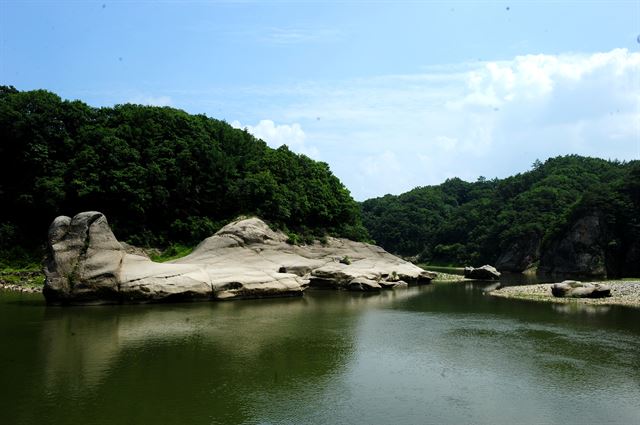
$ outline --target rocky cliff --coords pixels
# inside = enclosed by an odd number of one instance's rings
[[[606,257],[606,250],[608,230],[601,214],[592,212],[576,220],[565,233],[555,240],[550,242],[547,249],[543,250],[538,271],[540,273],[586,276],[607,276]]]
[[[632,224],[621,226],[603,211],[594,209],[576,218],[568,228],[548,243],[542,250],[538,272],[544,274],[558,274],[580,276],[608,277],[623,276],[637,276],[640,272],[640,241],[637,227]]]
[[[429,283],[435,275],[388,253],[380,247],[344,239],[328,238],[328,243],[303,246],[289,245],[285,234],[271,230],[261,219],[253,218],[232,222],[199,244],[189,256],[166,263],[156,263],[142,256],[128,253],[112,232],[104,215],[98,212],[83,212],[72,218],[63,216],[56,218],[49,228],[49,257],[45,268],[46,280],[43,293],[49,303],[97,303],[152,302],[191,299],[213,300],[301,295],[308,286],[365,291],[372,291],[405,286],[409,283]]]
[[[539,235],[533,233],[518,239],[514,242],[506,249],[502,251],[496,262],[496,268],[501,271],[514,272],[520,273],[534,266],[539,259],[540,255],[540,249],[541,239]]]

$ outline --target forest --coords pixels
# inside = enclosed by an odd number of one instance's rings
[[[622,162],[570,155],[535,162],[530,170],[504,179],[480,179],[470,183],[454,177],[439,185],[419,187],[400,195],[388,195],[358,204],[326,164],[292,152],[285,146],[273,149],[244,130],[235,129],[223,121],[170,108],[127,104],[96,108],[79,101],[69,101],[45,90],[19,91],[9,86],[0,86],[0,259],[7,264],[26,258],[38,262],[43,257],[48,225],[57,215],[72,215],[85,210],[99,210],[107,216],[117,237],[136,246],[165,248],[174,244],[192,246],[238,216],[256,215],[289,234],[291,243],[304,243],[330,235],[362,241],[373,240],[389,251],[431,264],[499,264],[515,272],[537,264],[548,248],[562,238],[575,221],[594,211],[601,217],[607,233],[600,238],[613,274],[629,268],[624,259],[625,253],[640,251],[640,161]],[[529,253],[527,259],[513,263],[514,252]]]
[[[368,200],[361,204],[363,220],[373,239],[386,249],[407,256],[417,256],[418,261],[434,264],[494,264],[511,249],[531,249],[533,257],[530,265],[534,266],[549,245],[560,237],[579,218],[590,212],[597,212],[606,224],[607,233],[602,243],[612,259],[621,258],[640,241],[640,161],[622,162],[570,155],[535,162],[531,170],[503,179],[486,179],[481,177],[475,182],[466,182],[457,178],[450,179],[439,185],[419,187],[398,196],[390,195]]]
[[[321,237],[326,234],[366,241],[368,234],[361,222],[359,207],[343,184],[332,173],[327,164],[290,151],[285,145],[274,150],[244,130],[235,129],[225,122],[202,115],[192,115],[178,109],[128,104],[96,108],[79,101],[63,100],[55,94],[45,90],[19,91],[8,85],[0,88],[0,237],[0,258],[6,261],[42,254],[49,225],[57,215],[71,215],[88,210],[102,211],[107,217],[117,237],[134,245],[164,247],[174,243],[194,244],[209,236],[229,221],[241,215],[256,215],[288,233],[293,242]]]

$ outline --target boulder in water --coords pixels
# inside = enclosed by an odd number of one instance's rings
[[[500,278],[501,273],[497,271],[495,267],[488,265],[483,266],[478,268],[470,267],[465,267],[464,272],[464,277],[469,279],[484,280],[496,280]]]

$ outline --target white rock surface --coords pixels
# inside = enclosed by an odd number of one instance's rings
[[[232,222],[199,244],[190,255],[167,263],[155,263],[145,257],[127,253],[114,236],[104,216],[98,212],[85,212],[72,217],[57,217],[49,229],[50,258],[46,267],[45,297],[52,303],[141,302],[192,299],[222,299],[301,295],[308,285],[323,288],[369,291],[402,287],[408,283],[429,283],[436,275],[390,254],[377,246],[329,237],[327,244],[316,243],[305,246],[288,245],[286,235],[272,230],[259,218],[251,218]]]

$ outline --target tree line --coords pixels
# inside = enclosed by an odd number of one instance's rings
[[[419,187],[398,196],[390,195],[368,200],[361,204],[364,223],[373,238],[387,250],[407,256],[418,256],[420,261],[436,264],[495,264],[502,254],[514,246],[523,246],[530,242],[542,251],[553,241],[557,239],[580,217],[589,212],[596,211],[603,216],[609,231],[605,244],[612,249],[612,256],[620,255],[640,242],[640,161],[623,162],[569,155],[534,163],[531,170],[503,179],[489,180],[482,178],[475,182],[466,182],[457,178],[450,179],[439,185]]]
[[[58,215],[73,215],[84,210],[98,210],[106,215],[117,237],[136,245],[147,246],[164,246],[176,242],[193,244],[212,234],[230,220],[240,215],[256,215],[297,237],[317,237],[328,234],[359,240],[368,239],[367,232],[361,222],[359,207],[343,184],[332,173],[327,164],[290,151],[285,145],[274,150],[244,130],[235,129],[225,122],[202,115],[192,115],[174,108],[125,104],[96,109],[80,101],[63,100],[55,94],[45,90],[19,91],[9,86],[1,86],[0,92],[0,249],[5,257],[17,251],[28,252],[42,246],[49,223]]]

